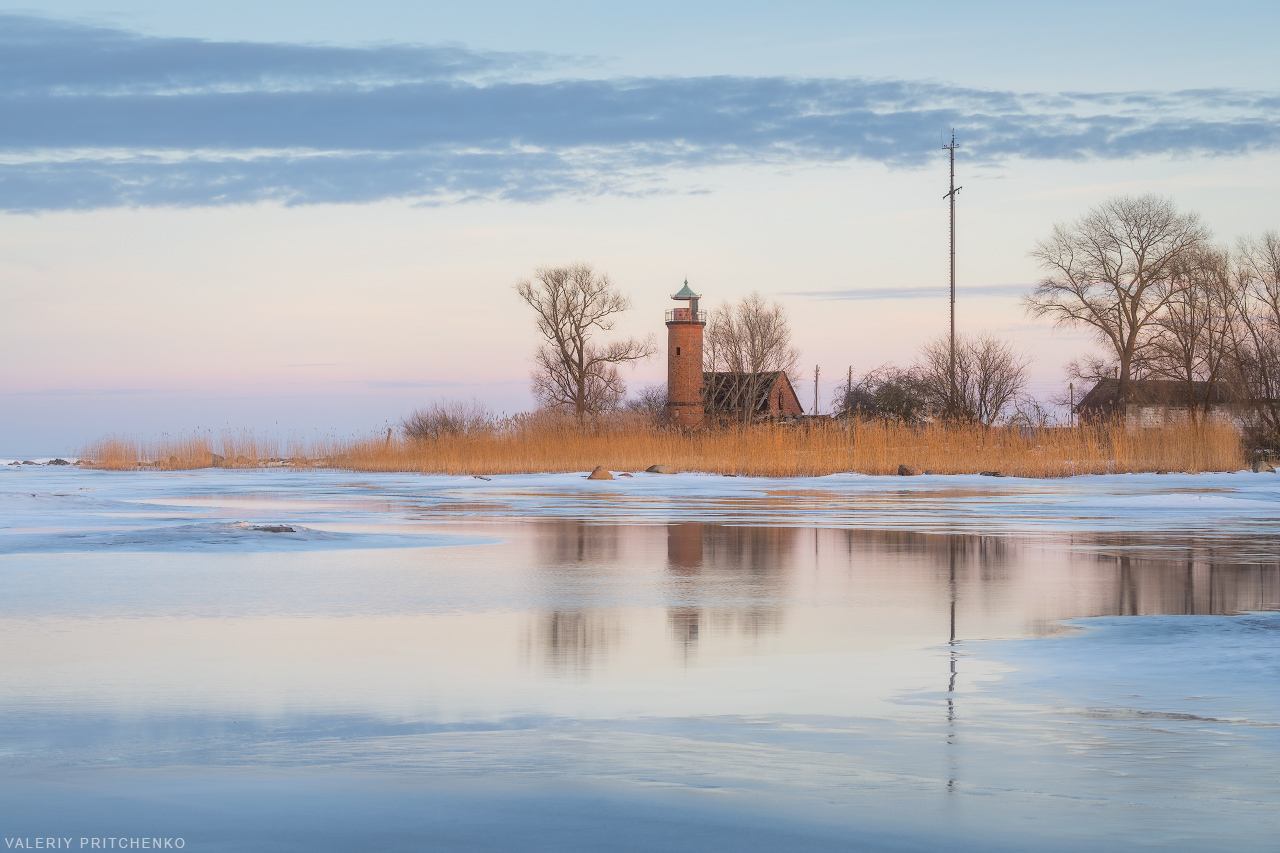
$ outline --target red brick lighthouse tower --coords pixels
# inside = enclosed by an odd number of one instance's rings
[[[666,312],[666,323],[668,330],[668,373],[666,414],[670,423],[685,428],[695,428],[703,423],[705,412],[703,397],[703,334],[707,313],[698,309],[699,295],[691,290],[686,279],[682,289],[671,297],[674,301],[687,301],[688,307],[676,308]]]

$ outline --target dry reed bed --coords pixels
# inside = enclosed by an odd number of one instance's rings
[[[1249,465],[1245,449],[1235,432],[1225,424],[1187,425],[1131,432],[1115,426],[1031,430],[948,426],[913,427],[879,422],[819,422],[799,426],[765,425],[687,433],[628,422],[582,427],[567,422],[529,422],[411,442],[394,435],[281,442],[244,432],[148,441],[126,436],[108,436],[83,449],[84,465],[109,470],[286,467],[298,469],[322,468],[363,472],[404,472],[478,475],[583,471],[602,465],[613,471],[638,471],[658,462],[689,471],[764,477],[818,476],[839,472],[894,474],[902,463],[943,475],[998,471],[1008,476],[1059,477],[1077,474],[1148,472],[1160,470],[1197,472],[1238,470]]]

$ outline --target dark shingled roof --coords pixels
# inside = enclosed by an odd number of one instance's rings
[[[710,389],[713,396],[708,402],[713,409],[723,411],[743,411],[746,395],[754,390],[754,400],[747,410],[755,414],[769,414],[769,399],[778,381],[786,383],[790,391],[790,384],[784,372],[777,371],[759,373],[759,379],[753,390],[751,380],[752,374],[731,372],[704,372],[704,388]]]
[[[1187,408],[1187,388],[1184,382],[1172,380],[1130,380],[1127,384],[1127,399],[1129,404],[1143,406],[1163,406],[1173,408]],[[1105,379],[1100,381],[1077,403],[1076,410],[1081,413],[1110,412],[1116,408],[1119,379]],[[1230,390],[1223,382],[1215,383],[1210,405],[1223,405],[1229,402]],[[1192,386],[1197,406],[1204,406],[1207,382],[1194,382]]]

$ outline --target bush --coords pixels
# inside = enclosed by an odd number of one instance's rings
[[[839,414],[846,416],[876,419],[886,418],[893,421],[909,424],[920,422],[926,415],[927,399],[920,383],[911,372],[891,365],[883,365],[861,376],[857,383],[846,389],[846,394],[839,407]]]
[[[456,400],[434,400],[426,406],[415,411],[400,423],[405,436],[410,441],[436,439],[448,436],[479,435],[492,431],[496,425],[493,412],[477,401]]]
[[[665,382],[659,384],[646,386],[636,397],[626,401],[624,408],[627,412],[635,413],[654,425],[662,425],[665,421],[666,413],[667,391]]]

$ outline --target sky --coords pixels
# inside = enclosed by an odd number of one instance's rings
[[[606,273],[635,303],[616,332],[663,337],[662,314],[686,277],[710,307],[757,290],[787,306],[803,366],[800,399],[812,406],[812,366],[820,366],[819,405],[825,410],[844,379],[888,362],[908,364],[921,344],[947,329],[947,134],[957,133],[957,327],[1007,336],[1031,358],[1032,392],[1045,398],[1062,392],[1065,362],[1093,347],[1087,335],[1029,320],[1018,300],[1041,274],[1027,253],[1054,226],[1117,194],[1155,192],[1201,214],[1221,242],[1280,227],[1280,77],[1269,40],[1280,20],[1276,3],[1077,3],[1068,8],[1009,3],[644,3],[222,2],[0,3],[0,456],[71,454],[95,436],[246,428],[279,435],[348,434],[383,428],[436,397],[476,398],[498,411],[527,410],[535,326],[512,286],[540,266],[587,262]],[[662,356],[626,374],[633,390],[666,377]]]

